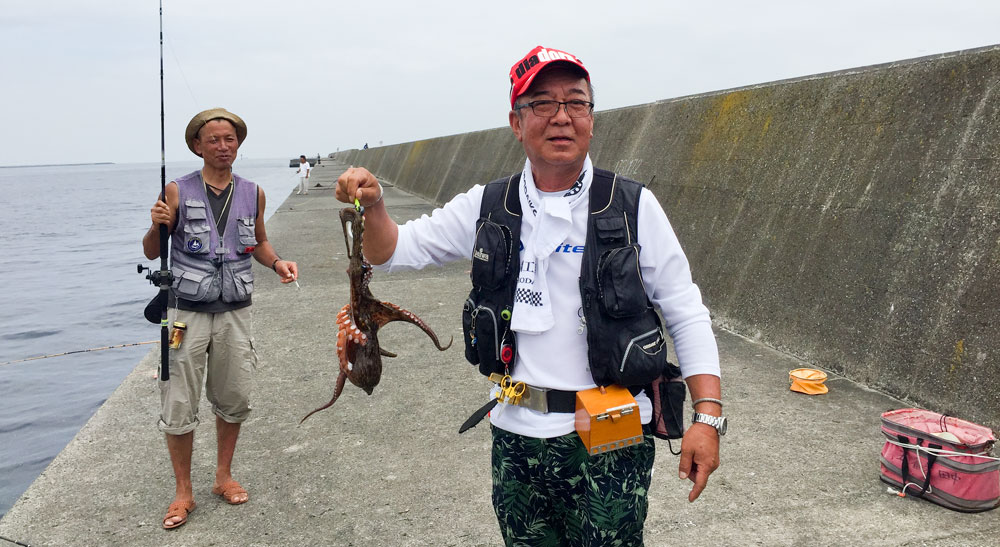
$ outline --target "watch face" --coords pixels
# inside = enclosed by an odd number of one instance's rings
[[[719,421],[717,428],[720,436],[725,435],[728,426],[728,422],[725,417],[721,417],[718,421]]]

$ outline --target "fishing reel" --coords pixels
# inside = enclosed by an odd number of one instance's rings
[[[148,272],[145,277],[152,285],[160,287],[167,286],[171,286],[173,282],[173,273],[169,270],[154,270],[141,264],[137,264],[137,273],[141,274],[145,271]]]

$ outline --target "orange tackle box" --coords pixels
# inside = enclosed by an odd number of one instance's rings
[[[575,419],[575,427],[590,455],[598,454],[634,445],[643,442],[643,437],[638,405],[629,390],[621,386],[611,385],[577,392]]]

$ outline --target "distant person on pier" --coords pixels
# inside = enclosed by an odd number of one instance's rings
[[[719,463],[719,439],[727,431],[722,409],[719,357],[709,313],[692,278],[688,262],[657,198],[640,184],[594,166],[588,153],[594,129],[594,93],[589,72],[575,55],[538,46],[511,67],[508,123],[527,156],[522,170],[485,185],[475,185],[432,213],[398,226],[389,216],[378,180],[364,168],[351,168],[339,177],[335,197],[348,204],[358,200],[365,210],[364,253],[369,261],[391,271],[471,259],[472,290],[462,312],[466,358],[494,383],[487,404],[461,426],[465,430],[491,411],[492,463],[492,499],[505,545],[642,545],[655,450],[650,428],[652,409],[649,384],[667,373],[664,327],[673,340],[682,374],[691,393],[694,422],[683,435],[678,475],[694,483],[687,500],[695,501]],[[607,403],[613,390],[616,401],[633,399],[622,406],[602,406],[640,414],[627,431],[614,431],[629,421],[612,419],[603,424],[622,441],[588,448],[575,422],[577,396]]]
[[[297,171],[299,178],[299,185],[296,194],[308,194],[308,181],[311,168],[307,160],[305,155],[300,155],[300,163]]]
[[[170,247],[171,270],[174,280],[170,295],[168,319],[172,328],[171,339],[182,323],[185,327],[179,347],[169,349],[170,379],[158,382],[162,409],[157,427],[164,432],[175,478],[175,494],[161,525],[168,530],[182,525],[195,506],[191,475],[194,430],[199,425],[198,409],[203,384],[216,417],[217,447],[217,466],[212,492],[233,505],[248,502],[249,494],[232,476],[232,462],[242,423],[250,414],[250,391],[257,358],[252,344],[251,295],[253,284],[251,257],[275,272],[284,284],[295,281],[298,274],[296,262],[281,259],[268,240],[264,226],[265,194],[256,184],[233,173],[232,167],[248,129],[241,117],[217,107],[194,115],[184,133],[188,148],[205,162],[202,168],[166,184],[165,199],[159,199],[151,209],[152,224],[142,240],[145,257],[156,260],[160,254],[159,224],[166,225],[171,236]]]

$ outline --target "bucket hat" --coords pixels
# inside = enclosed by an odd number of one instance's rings
[[[247,135],[247,127],[244,121],[238,116],[222,108],[214,108],[200,112],[193,117],[187,126],[185,132],[185,137],[188,148],[197,155],[201,157],[195,150],[193,143],[200,130],[207,122],[219,119],[226,120],[233,124],[236,132],[238,143],[242,144]]]

